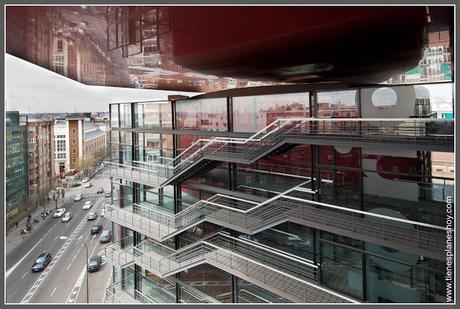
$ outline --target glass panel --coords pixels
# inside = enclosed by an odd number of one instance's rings
[[[284,223],[251,236],[249,235],[241,235],[240,238],[249,239],[254,241],[294,255],[300,257],[310,260],[313,260],[314,244],[313,229],[293,223]]]
[[[446,281],[445,277],[446,269],[446,265],[444,262],[436,261],[417,256],[417,255],[397,250],[390,250],[381,246],[366,244],[366,249],[381,254],[378,256],[366,254],[367,284],[367,295],[368,301],[373,302],[423,303],[446,302]],[[390,259],[380,257],[382,253]]]
[[[201,199],[201,195],[199,190],[195,189],[193,189],[182,184],[181,189],[181,205],[182,209],[184,209],[192,205]]]
[[[191,129],[207,131],[227,131],[227,98],[218,98],[216,99],[188,100],[176,101],[177,127],[179,129]]]
[[[198,173],[195,173],[195,177],[186,180],[189,182],[204,184],[209,185],[215,187],[229,189],[229,179],[228,164],[227,162],[219,163],[217,162],[216,164],[220,164],[216,167],[212,166],[214,165],[209,165]]]
[[[168,101],[168,104],[160,104],[161,121],[162,123],[161,124],[162,128],[172,128],[172,114],[171,105]]]
[[[233,128],[235,132],[255,132],[265,127],[277,119],[298,118],[309,117],[309,93],[290,93],[288,94],[281,94],[238,97],[233,97]]]
[[[129,128],[132,126],[131,121],[131,104],[127,103],[129,104],[120,104],[120,128]]]
[[[128,185],[117,185],[115,186],[114,187],[115,195],[117,196],[119,200],[119,204],[120,208],[124,208],[127,209],[132,210],[133,200],[133,188]]]
[[[321,260],[322,281],[324,285],[332,289],[363,300],[362,260],[362,254],[351,249],[327,243],[321,243],[322,262]]]
[[[119,104],[111,104],[111,113],[110,117],[111,123],[110,122],[111,127],[116,128],[120,127],[119,126]]]
[[[149,188],[145,186],[141,186],[140,203],[142,206],[156,209],[170,213],[174,213],[174,186],[167,186],[161,189],[155,188]]]
[[[357,90],[350,90],[348,91],[318,92],[317,95],[317,114],[318,118],[356,118],[360,115],[358,115]]]
[[[138,299],[149,302],[153,301],[156,303],[175,303],[176,299],[175,287],[175,283],[170,282],[163,279],[150,272],[146,271],[145,270],[146,276],[140,275],[140,281],[139,288]]]
[[[231,275],[216,268],[210,265],[204,264],[192,268],[187,271],[180,273],[180,279],[186,283],[194,287],[215,298],[219,301],[224,303],[228,303],[232,302],[232,297],[231,293],[232,289],[231,279]]]

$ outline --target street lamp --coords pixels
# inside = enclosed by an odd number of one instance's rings
[[[110,190],[111,196],[111,206],[113,203],[113,176],[111,176],[109,177],[110,181],[111,191]]]
[[[83,241],[83,245],[85,246],[86,250],[86,302],[89,303],[89,274],[88,270],[89,264],[88,266],[89,260],[89,256],[88,251],[89,253],[88,247],[85,241]]]

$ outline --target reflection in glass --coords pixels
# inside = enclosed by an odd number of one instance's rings
[[[287,94],[233,97],[233,128],[235,132],[255,132],[265,127],[277,119],[300,118],[309,117],[309,93],[289,93]]]
[[[227,131],[227,102],[226,98],[219,98],[218,99],[186,100],[177,101],[176,106],[177,128],[180,129],[191,129],[207,131]]]
[[[240,303],[290,303],[290,301],[270,292],[255,285],[245,280],[238,278],[237,281],[237,296],[238,294],[237,302]]]

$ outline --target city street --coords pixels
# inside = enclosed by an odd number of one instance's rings
[[[89,230],[94,223],[101,223],[104,229],[111,229],[111,222],[100,216],[105,202],[110,198],[104,198],[104,194],[96,194],[98,187],[103,187],[105,192],[110,192],[110,184],[107,176],[99,172],[90,182],[94,185],[90,188],[79,187],[68,189],[64,202],[59,201],[58,208],[63,207],[72,213],[72,219],[68,222],[62,222],[60,218],[54,218],[50,215],[29,234],[25,236],[9,251],[7,243],[6,270],[6,303],[13,303],[27,302],[32,303],[87,303],[86,286],[86,249],[84,242],[88,247],[88,257],[96,255],[106,244],[99,244],[99,234],[91,235]],[[104,260],[100,270],[89,274],[89,303],[99,303],[103,302],[105,290],[109,282],[111,274],[111,265]],[[42,252],[49,252],[53,259],[46,269],[42,272],[32,273],[31,268],[35,260]],[[96,220],[87,221],[86,216],[91,210],[95,211],[99,214]],[[85,202],[90,200],[94,203],[90,211],[81,209]],[[78,193],[83,193],[82,201],[74,202],[72,198]],[[18,229],[11,233],[19,233]]]

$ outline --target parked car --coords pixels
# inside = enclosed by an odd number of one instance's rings
[[[99,270],[102,263],[102,257],[97,255],[92,257],[91,258],[88,263],[88,272],[94,272]]]
[[[94,224],[93,226],[92,224],[91,231],[91,235],[96,234],[98,234],[102,229],[102,224]]]
[[[89,212],[87,216],[87,220],[95,220],[97,217],[97,213],[93,211]]]
[[[58,218],[62,217],[62,216],[66,211],[66,209],[64,208],[60,208],[56,210],[53,216],[54,218]]]
[[[77,182],[74,182],[70,184],[71,189],[72,188],[77,187],[79,187],[81,184]]]
[[[84,183],[86,183],[90,181],[90,178],[88,177],[84,177],[86,178],[83,178],[81,182]]]
[[[104,190],[101,186],[99,189],[98,187],[97,194],[105,193],[104,192]]]
[[[76,194],[73,198],[73,199],[75,202],[79,201],[83,199],[83,195],[80,193],[81,194]]]
[[[111,241],[111,231],[109,230],[104,230],[101,235],[99,239],[100,243],[106,243]]]
[[[106,198],[110,198],[112,196],[111,192],[106,192],[104,196]]]
[[[36,272],[43,271],[48,265],[51,262],[52,258],[50,254],[51,253],[44,252],[36,259],[32,267],[32,272]]]
[[[93,207],[92,201],[86,201],[84,205],[83,204],[83,209],[86,210],[91,209],[92,205]]]
[[[62,218],[61,219],[62,222],[69,222],[71,220],[72,216],[71,212],[66,212]]]
[[[84,187],[87,188],[93,187],[92,186],[91,182],[86,182],[88,183],[85,183]]]

